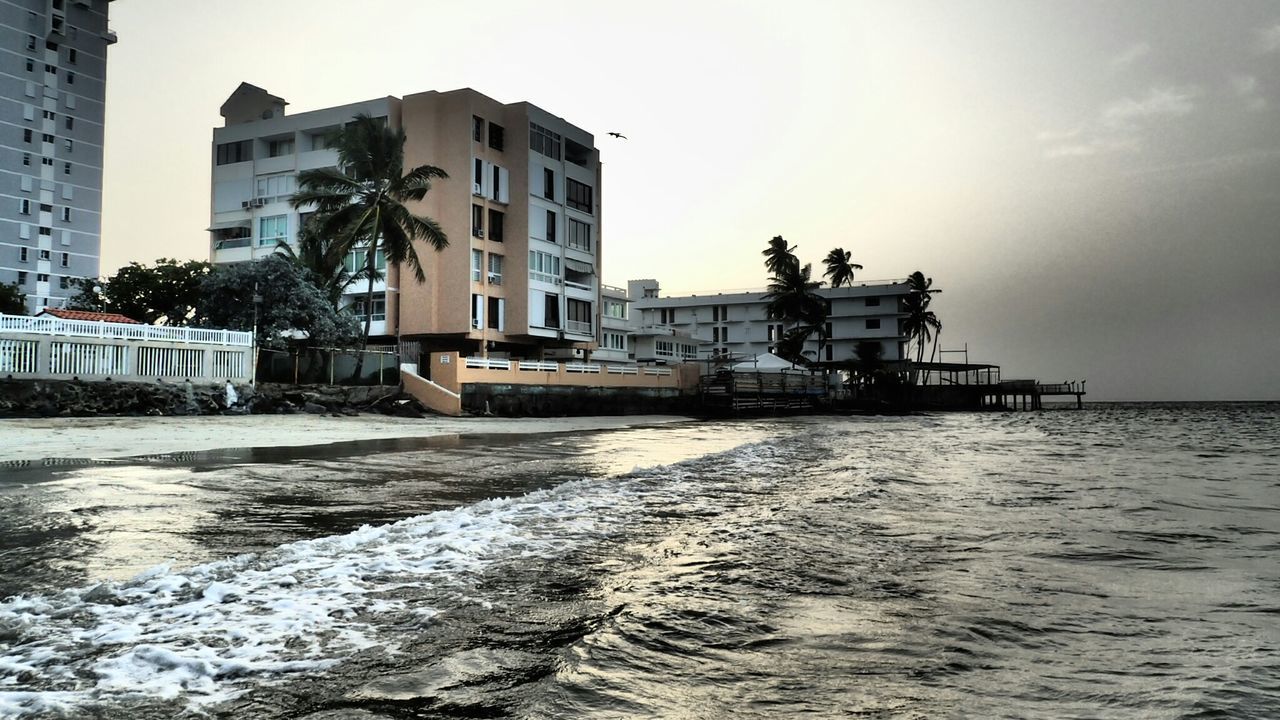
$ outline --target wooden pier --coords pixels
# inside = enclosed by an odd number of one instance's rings
[[[983,407],[1002,407],[1014,410],[1043,410],[1043,397],[1075,396],[1077,409],[1082,409],[1085,392],[1082,383],[1041,384],[1034,380],[1003,380],[986,388],[979,399]]]

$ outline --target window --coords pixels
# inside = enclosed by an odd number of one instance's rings
[[[490,297],[488,300],[488,313],[487,324],[490,329],[495,329],[500,331],[504,330],[504,307],[505,303],[503,298]]]
[[[69,64],[77,64],[77,50],[74,48],[70,48],[68,51],[68,60]]]
[[[530,250],[529,255],[529,263],[530,279],[548,283],[560,284],[560,257],[541,251]]]
[[[29,248],[25,247],[19,247],[19,262],[24,262],[24,263],[29,261]]]
[[[294,152],[294,140],[290,138],[286,139],[272,140],[268,142],[268,157],[279,157],[287,155],[292,155]]]
[[[675,324],[676,313],[674,308],[664,308],[659,310],[660,314],[660,324],[666,325]]]
[[[28,59],[25,66],[28,72],[34,72],[34,60]]]
[[[52,229],[48,227],[39,227],[39,235],[44,236],[51,236],[52,232]]]
[[[606,349],[612,350],[627,351],[626,339],[625,335],[618,333],[604,333],[604,337]]]
[[[42,115],[43,119],[54,120],[56,119],[56,115],[53,111],[47,110],[43,110]]]
[[[473,205],[471,217],[472,229],[472,235],[475,237],[484,237],[483,226],[484,208],[479,205]]]
[[[726,343],[730,342],[729,333],[729,327],[721,327],[720,337],[720,341]]]
[[[23,134],[24,142],[31,143],[33,137],[33,133],[31,129],[24,129]]]
[[[53,134],[45,133],[42,136],[42,141],[45,143],[51,143],[55,142],[55,137]]]
[[[26,199],[20,199],[19,206],[19,211],[21,214],[28,215],[30,214],[31,206],[30,200]]]
[[[825,345],[825,359],[829,362],[833,360],[833,356],[834,354],[832,345]]]
[[[65,128],[68,130],[74,130],[74,118],[69,115],[65,117]]]
[[[28,277],[28,273],[25,271],[19,271],[17,274],[17,284],[22,285],[26,285]]]
[[[309,137],[311,150],[316,151],[324,150],[328,148],[329,138],[328,134],[324,132],[317,133],[312,133]]]
[[[530,149],[552,159],[559,160],[561,156],[561,136],[535,123],[530,123]]]
[[[256,197],[267,199],[293,195],[295,188],[295,177],[290,174],[275,175],[258,177],[256,181]]]
[[[490,148],[500,151],[504,150],[504,138],[505,132],[503,127],[491,122],[489,123],[488,144]]]
[[[881,298],[878,296],[869,296],[865,298],[865,306],[870,307],[880,306],[881,302]]]
[[[479,294],[471,294],[471,327],[474,329],[479,329],[483,327],[484,296]]]
[[[50,276],[46,273],[37,273],[36,278],[36,282],[43,282],[48,283]]]
[[[23,153],[22,165],[27,166],[31,166],[31,153]]]
[[[544,184],[544,198],[551,200],[555,200],[555,195],[554,191],[555,187],[555,174],[553,170],[548,168],[544,168],[544,176],[543,180]]]
[[[474,158],[473,181],[473,195],[483,195],[483,161],[479,158]]]
[[[27,42],[27,50],[36,50],[36,37],[29,35]]]
[[[59,48],[58,43],[51,41],[46,41],[46,49],[51,50],[56,52]]]
[[[370,319],[374,322],[384,322],[386,319],[386,302],[385,297],[381,298],[375,297],[372,303],[372,313],[370,313]],[[357,317],[364,318],[366,314],[365,307],[365,298],[361,298],[354,301],[351,306],[352,313]]]
[[[670,341],[660,340],[655,340],[655,355],[662,357],[674,357],[674,343]]]
[[[712,307],[713,321],[718,322],[728,322],[728,317],[727,306],[723,305]]]
[[[247,140],[243,141],[233,142],[219,144],[216,149],[216,165],[223,165],[230,164],[252,160],[253,156],[252,141]]]
[[[484,254],[483,251],[476,249],[471,249],[471,280],[479,283],[482,279],[483,258]]]
[[[288,217],[286,215],[264,217],[259,219],[259,227],[258,246],[272,245],[287,239]]]
[[[865,320],[866,329],[871,330],[881,329],[881,320],[878,318],[869,318]]]
[[[65,268],[69,266],[69,252],[62,252],[60,255],[60,266]]]
[[[473,140],[476,142],[482,142],[484,138],[484,120],[478,116],[473,116]]]
[[[565,141],[565,160],[582,167],[587,167],[590,159],[591,151],[590,149],[570,139]]]
[[[59,288],[64,290],[69,288],[69,278],[66,276],[59,276]]]
[[[566,243],[568,247],[584,251],[589,253],[592,252],[591,235],[591,226],[587,223],[582,222],[572,218],[568,218],[568,235]]]
[[[47,157],[42,157],[41,161],[42,165],[52,167],[54,164],[54,159]]]
[[[586,301],[569,298],[566,301],[567,330],[588,334],[592,332],[592,304]]]
[[[626,312],[627,306],[626,302],[614,300],[604,300],[604,316],[619,319],[626,319],[627,315]]]
[[[711,329],[713,330],[712,337],[712,341],[716,343],[720,343],[720,329],[718,326]]]
[[[55,65],[49,64],[45,64],[45,70],[47,74],[54,74],[56,78],[57,69]]]
[[[556,212],[547,209],[546,214],[546,233],[545,237],[546,241],[553,243],[557,243]]]
[[[67,75],[66,80],[68,84],[75,84],[75,72],[68,72]]]
[[[569,207],[588,213],[593,213],[592,187],[570,178],[566,178],[567,189],[566,194],[566,202]]]
[[[72,164],[69,162],[64,162],[63,169],[64,175],[71,175]]]
[[[503,263],[503,256],[491,253],[488,256],[488,283],[496,285],[502,285]]]
[[[67,152],[72,152],[74,147],[72,139],[64,139],[64,147]]]
[[[61,218],[63,222],[71,222],[71,208],[65,206],[61,208]]]
[[[544,318],[543,327],[552,328],[560,328],[559,295],[548,293],[544,293]]]
[[[367,247],[352,249],[346,256],[344,260],[344,265],[348,273],[354,274],[363,270],[367,267],[368,259],[368,251]],[[386,260],[385,251],[380,248],[377,252],[374,259],[374,269],[379,272],[385,271],[386,267]]]
[[[488,210],[488,217],[489,239],[500,242],[503,242],[504,232],[504,214],[500,211],[492,208]]]

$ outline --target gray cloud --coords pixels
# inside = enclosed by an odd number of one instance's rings
[[[1164,120],[1185,117],[1195,111],[1200,89],[1195,86],[1162,86],[1149,88],[1144,95],[1125,97],[1108,103],[1099,110],[1097,116],[1085,125],[1066,131],[1043,131],[1036,137],[1043,147],[1043,156],[1050,160],[1097,155],[1120,152],[1135,152],[1141,149],[1144,140],[1143,131],[1151,124]]]
[[[1119,54],[1112,58],[1111,63],[1112,67],[1125,67],[1150,54],[1152,48],[1145,42],[1139,42],[1130,46]]]
[[[1256,45],[1259,52],[1264,54],[1268,54],[1280,51],[1280,22],[1269,27],[1261,28],[1256,31]]]
[[[1267,105],[1267,99],[1260,94],[1260,85],[1256,76],[1250,75],[1234,75],[1229,78],[1230,85],[1237,96],[1243,100],[1247,108],[1257,111],[1265,109]]]

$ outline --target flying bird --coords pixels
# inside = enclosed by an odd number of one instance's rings
[[[626,136],[618,132],[610,132],[607,134],[615,138],[624,139],[628,139]]]

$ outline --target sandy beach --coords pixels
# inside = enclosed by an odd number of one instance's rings
[[[371,439],[422,437],[452,434],[483,433],[509,434],[603,430],[684,421],[688,418],[672,416],[618,416],[550,418],[436,418],[410,419],[376,415],[337,417],[300,415],[277,415],[168,417],[98,417],[92,418],[0,419],[0,461],[36,461],[49,458],[70,459],[100,459],[232,448],[302,446]]]

